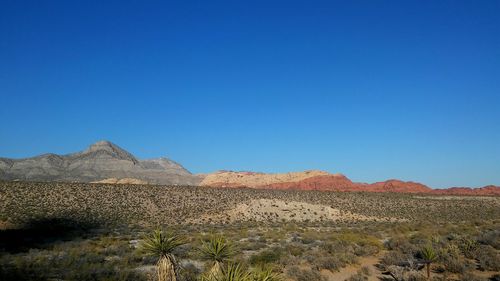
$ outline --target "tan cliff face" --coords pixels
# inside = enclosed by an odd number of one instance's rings
[[[327,172],[315,170],[310,171],[272,174],[249,172],[242,172],[222,171],[207,175],[201,183],[200,186],[225,187],[243,187],[258,188],[281,189],[315,190],[332,191],[359,191],[382,192],[386,191],[399,192],[429,192],[431,189],[424,185],[411,182],[405,182],[397,180],[392,180],[370,184],[360,183],[353,182],[342,174],[331,174]]]
[[[208,174],[200,184],[201,186],[238,187],[265,187],[274,184],[278,184],[286,182],[299,182],[308,178],[317,176],[330,175],[329,173],[322,171],[312,170],[310,171],[275,174],[271,174],[250,172],[243,172],[221,171],[212,174]]]
[[[340,191],[385,192],[410,193],[444,194],[465,195],[500,195],[500,187],[496,186],[489,186],[481,188],[460,188],[438,189],[432,189],[423,184],[409,181],[404,181],[393,179],[369,184],[353,182],[348,178],[341,174],[331,174],[327,172],[315,170],[310,171],[273,174],[250,172],[219,171],[215,173],[206,175],[199,185],[204,186],[214,187],[237,188],[243,187],[265,189],[282,189],[333,191]]]

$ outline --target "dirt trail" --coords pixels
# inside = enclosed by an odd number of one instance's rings
[[[326,270],[322,270],[321,274],[326,277],[328,281],[342,281],[346,280],[356,273],[359,270],[363,267],[368,267],[371,273],[369,277],[368,276],[368,281],[379,281],[381,276],[383,276],[379,270],[375,265],[379,263],[380,257],[384,254],[381,252],[376,256],[363,257],[359,259],[359,263],[354,265],[350,265],[339,270],[339,272],[333,272]]]

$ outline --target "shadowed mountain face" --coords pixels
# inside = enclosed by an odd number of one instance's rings
[[[198,176],[193,175],[179,164],[166,158],[143,160],[136,159],[133,155],[114,144],[107,141],[101,141],[91,145],[86,151],[66,155],[46,154],[30,158],[20,159],[14,159],[0,158],[0,179],[7,180],[52,181],[67,181],[88,182],[99,181],[111,178],[131,178],[141,180],[153,184],[197,185],[202,179]]]

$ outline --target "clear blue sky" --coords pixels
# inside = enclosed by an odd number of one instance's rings
[[[167,156],[181,163],[192,172],[210,172],[220,169],[278,172],[317,169],[343,173],[355,181],[373,182],[393,178],[423,182],[433,187],[500,185],[500,1],[226,1],[3,1],[0,6],[0,156],[19,158],[48,152],[65,153],[77,151],[98,140],[108,139],[142,158]]]

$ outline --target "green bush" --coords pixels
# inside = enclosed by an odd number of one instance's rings
[[[252,255],[249,260],[249,262],[252,266],[261,265],[265,265],[275,263],[279,261],[282,256],[283,252],[284,251],[280,248],[275,247],[275,248],[268,249],[256,254]]]

